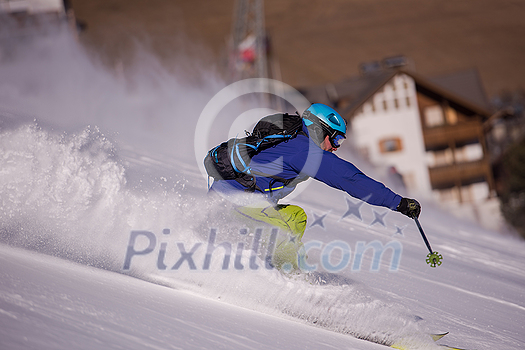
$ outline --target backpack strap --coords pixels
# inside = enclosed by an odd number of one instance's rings
[[[296,115],[280,114],[271,115],[263,118],[257,124],[251,134],[247,132],[246,137],[240,139],[234,138],[224,142],[210,150],[204,160],[204,164],[208,175],[216,179],[235,180],[244,187],[246,192],[252,192],[257,191],[265,193],[256,183],[255,175],[265,177],[272,178],[271,185],[278,181],[284,184],[284,186],[289,186],[298,178],[287,179],[277,176],[261,173],[254,173],[250,166],[250,162],[253,156],[264,150],[295,138],[298,134],[307,135],[302,130],[303,121],[296,111]],[[208,177],[208,187],[210,186]],[[273,186],[270,186],[270,192]]]
[[[299,181],[299,176],[298,176],[288,179],[275,175],[271,175],[260,172],[252,171],[252,174],[255,175],[263,177],[271,178],[272,179],[269,184],[269,188],[267,191],[271,193],[272,191],[272,187],[275,183],[276,182],[282,182],[284,187],[289,187],[297,184],[308,179],[308,177],[304,178],[305,179],[301,178]],[[264,193],[265,192],[260,189],[257,185],[257,188],[260,192]],[[254,181],[255,183],[255,179],[254,177]]]

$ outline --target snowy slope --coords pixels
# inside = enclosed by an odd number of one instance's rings
[[[335,348],[382,349],[382,346],[295,322],[255,312],[129,277],[1,245],[0,250],[1,271],[0,314],[0,348],[7,349],[234,349],[302,348],[307,349]]]
[[[360,271],[350,263],[335,275],[318,272],[316,282],[303,276],[286,277],[274,270],[261,268],[256,271],[248,268],[249,254],[241,256],[244,270],[220,270],[223,254],[215,252],[210,271],[202,269],[204,248],[194,254],[196,270],[190,270],[186,263],[178,270],[159,269],[158,260],[162,240],[167,248],[163,263],[169,267],[180,259],[175,243],[183,243],[187,251],[197,242],[207,243],[209,219],[203,213],[187,207],[207,205],[199,193],[204,190],[196,169],[179,161],[160,161],[128,151],[125,159],[117,161],[107,141],[96,132],[87,132],[64,139],[36,127],[22,126],[2,134],[3,159],[2,168],[2,239],[5,243],[114,271],[96,270],[2,245],[2,319],[5,344],[26,348],[38,343],[53,344],[50,348],[83,347],[96,349],[98,342],[129,348],[132,343],[163,348],[180,342],[182,347],[217,347],[213,343],[233,333],[235,339],[223,344],[225,348],[261,347],[290,348],[324,348],[326,343],[336,347],[365,349],[371,346],[339,333],[390,343],[404,338],[422,348],[433,348],[424,335],[428,332],[452,332],[440,342],[466,348],[485,349],[501,348],[518,349],[523,342],[525,308],[523,304],[524,272],[523,243],[456,220],[429,207],[421,218],[431,242],[445,257],[442,267],[432,269],[425,264],[425,247],[413,223],[396,213],[389,213],[372,226],[374,212],[385,213],[384,209],[363,205],[354,215],[344,216],[348,209],[347,196],[314,183],[293,201],[304,207],[311,218],[328,214],[320,223],[307,229],[305,243],[318,241],[322,247],[332,242],[343,242],[355,253],[358,241],[399,242],[403,248],[398,271],[390,271],[392,253],[385,252],[378,271],[371,271],[372,249],[365,253]],[[131,230],[147,230],[156,234],[158,241],[150,254],[132,257],[130,271],[123,271],[126,248],[130,243]],[[320,248],[309,250],[308,264],[321,270]],[[147,172],[171,172],[171,178],[149,178]],[[164,239],[161,233],[166,227],[177,233],[173,240]],[[136,177],[136,187],[126,181],[126,168],[118,163],[128,164],[130,177]],[[147,178],[160,182],[145,191],[140,188]],[[236,234],[221,236],[220,228],[215,243],[235,239]],[[330,265],[335,266],[342,260],[335,249],[331,254]],[[237,305],[259,313],[248,312],[228,305]],[[144,243],[133,245],[136,251],[145,249]],[[203,301],[197,295],[222,302]],[[168,192],[161,184],[170,183]],[[120,271],[138,278],[122,276]],[[174,305],[193,305],[181,309]],[[173,288],[159,287],[151,282]]]
[[[525,242],[457,220],[424,201],[421,222],[433,248],[445,256],[443,265],[434,269],[425,264],[426,248],[413,222],[397,213],[364,204],[322,184],[312,182],[288,202],[304,207],[310,220],[303,240],[309,249],[307,263],[312,272],[289,276],[265,267],[264,261],[251,255],[255,232],[245,235],[206,194],[206,182],[200,173],[193,149],[197,119],[207,102],[225,85],[211,73],[204,70],[206,84],[191,83],[161,68],[151,57],[134,69],[129,82],[95,65],[67,34],[19,47],[18,52],[25,55],[0,67],[0,275],[0,349],[62,348],[297,348],[331,348],[369,349],[386,348],[354,337],[390,344],[403,340],[413,349],[436,349],[427,333],[451,331],[440,343],[468,349],[520,349],[525,341]],[[235,117],[258,105],[246,100],[228,105],[226,116],[219,115],[209,138],[198,134],[207,149],[225,138],[231,130],[227,126],[237,124]],[[341,156],[362,165],[352,154],[341,152]],[[226,247],[231,247],[231,255],[224,269]],[[212,258],[206,266],[206,252],[210,246]],[[382,178],[371,169],[365,169],[368,174]]]

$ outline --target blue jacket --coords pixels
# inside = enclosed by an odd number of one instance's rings
[[[323,150],[308,137],[308,131],[303,124],[303,134],[265,150],[254,156],[250,164],[252,171],[267,174],[276,175],[285,179],[290,179],[298,177],[298,180],[305,180],[310,176],[330,186],[344,191],[353,197],[363,200],[370,204],[389,208],[395,210],[399,204],[402,197],[390,190],[383,184],[368,177],[351,163],[340,158],[330,152]],[[295,185],[285,186],[280,182],[268,177],[256,176],[256,184],[265,194],[269,201],[276,203],[295,189]],[[246,190],[243,186],[234,180],[220,180],[213,183],[210,190],[228,194]]]

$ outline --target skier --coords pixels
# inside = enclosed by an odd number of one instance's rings
[[[351,163],[338,157],[334,153],[346,138],[346,123],[339,113],[330,107],[323,104],[316,103],[307,108],[302,115],[302,127],[295,137],[259,152],[251,160],[250,167],[258,188],[253,194],[253,202],[248,205],[234,205],[234,211],[254,226],[261,223],[265,223],[277,228],[289,237],[277,242],[272,264],[279,268],[288,262],[293,269],[297,269],[297,254],[302,248],[301,240],[306,227],[307,216],[303,209],[295,205],[279,204],[280,200],[293,191],[298,183],[312,177],[330,186],[341,190],[372,205],[383,206],[413,218],[418,218],[422,207],[416,200],[403,197],[395,193],[383,184],[368,177]],[[228,198],[247,191],[247,188],[235,180],[216,180],[210,188],[210,193],[218,193]]]

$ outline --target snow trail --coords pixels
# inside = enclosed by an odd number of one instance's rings
[[[1,133],[0,190],[2,201],[0,240],[5,243],[112,271],[131,274],[136,277],[175,288],[192,291],[198,294],[255,310],[276,315],[285,315],[328,329],[385,344],[390,344],[401,337],[418,334],[417,320],[404,307],[381,300],[363,285],[350,280],[340,285],[318,285],[305,275],[284,277],[280,272],[264,268],[264,262],[257,259],[258,270],[249,269],[250,250],[245,250],[240,258],[246,268],[222,270],[224,255],[220,250],[214,253],[209,270],[202,269],[206,251],[203,247],[192,256],[198,270],[185,263],[175,271],[169,269],[182,257],[176,245],[181,243],[187,251],[196,244],[208,245],[207,236],[211,227],[229,227],[237,232],[238,228],[223,221],[209,221],[208,212],[213,212],[213,202],[206,199],[202,186],[177,173],[172,173],[170,180],[149,179],[154,186],[145,185],[148,177],[144,175],[134,188],[126,179],[126,171],[111,142],[97,128],[88,128],[78,134],[56,135],[30,123]],[[156,234],[154,250],[150,254],[132,257],[130,271],[122,270],[131,234],[135,229]],[[228,240],[234,245],[246,239],[240,235],[225,230],[218,233],[216,243]],[[166,267],[159,269],[159,257],[163,242],[166,254],[162,261]],[[140,252],[148,241],[136,242],[135,250]],[[161,234],[167,227],[174,234],[164,238]]]

